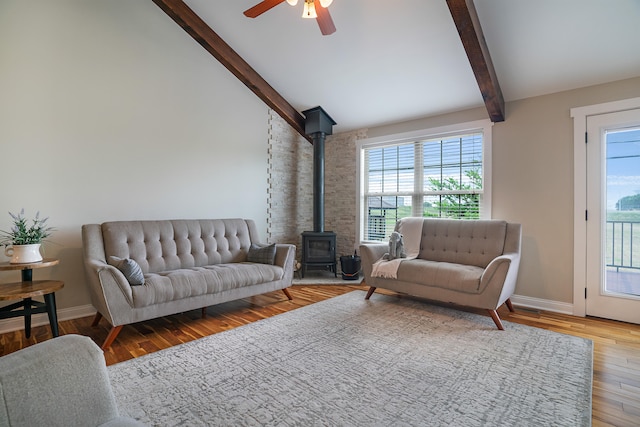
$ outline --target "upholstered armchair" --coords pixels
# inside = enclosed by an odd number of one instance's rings
[[[145,425],[133,419],[119,416],[115,399],[111,387],[102,350],[90,338],[77,335],[66,335],[28,347],[0,358],[0,426],[63,426],[67,427],[110,426],[141,426]]]

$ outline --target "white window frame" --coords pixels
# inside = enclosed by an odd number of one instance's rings
[[[364,154],[366,149],[395,144],[411,143],[421,140],[437,139],[475,132],[483,133],[482,178],[483,186],[481,219],[491,219],[491,209],[492,205],[491,196],[492,185],[491,181],[492,171],[491,165],[492,153],[492,128],[493,124],[489,119],[475,121],[402,133],[359,140],[356,145],[358,154],[356,168],[356,173],[358,178],[356,208],[357,206],[356,225],[356,240],[362,243],[367,241],[363,239],[364,233],[364,226],[365,204],[364,200],[365,188],[365,172],[364,167],[365,161]]]

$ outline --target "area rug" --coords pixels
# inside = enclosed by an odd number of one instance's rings
[[[428,304],[419,300],[374,294],[368,302],[363,291],[355,291],[251,324],[108,367],[111,381],[121,413],[155,426],[539,426],[588,426],[591,422],[592,344],[589,340],[507,322],[504,331],[497,331],[491,318]]]

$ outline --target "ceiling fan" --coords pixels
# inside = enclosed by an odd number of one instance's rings
[[[328,9],[328,7],[332,2],[332,0],[304,0],[304,9],[302,17],[305,18],[315,18],[323,35],[329,35],[335,32],[336,29]],[[264,0],[254,6],[244,11],[244,15],[251,18],[254,18],[258,16],[285,1],[285,0]],[[286,0],[289,4],[293,6],[297,5],[298,0]]]

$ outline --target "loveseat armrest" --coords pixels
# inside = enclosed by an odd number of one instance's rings
[[[520,253],[513,252],[501,255],[492,260],[486,268],[481,277],[479,289],[481,293],[486,293],[494,296],[495,302],[495,307],[491,308],[497,308],[513,295],[515,289],[520,259]]]
[[[382,258],[382,257],[389,249],[389,245],[385,243],[369,243],[365,244],[360,244],[360,254],[362,261],[362,267],[365,278],[365,282],[371,278],[372,267],[375,262]]]

